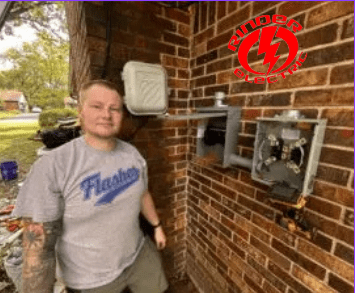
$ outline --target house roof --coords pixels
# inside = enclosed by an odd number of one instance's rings
[[[5,91],[0,91],[0,98],[4,100],[5,101],[13,101],[18,102],[20,98],[23,93],[19,91],[13,90],[7,90]]]

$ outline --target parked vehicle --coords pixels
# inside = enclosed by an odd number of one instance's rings
[[[32,108],[31,112],[34,113],[41,113],[42,111],[42,109],[36,106],[32,107]]]

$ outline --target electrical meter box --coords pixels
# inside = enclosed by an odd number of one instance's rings
[[[316,173],[326,126],[326,119],[307,119],[291,117],[286,115],[282,115],[274,118],[258,118],[256,137],[254,145],[254,152],[252,168],[252,179],[272,187],[268,194],[274,199],[296,205],[301,195],[305,197],[313,192],[313,183]]]
[[[224,106],[221,107],[209,107],[197,108],[196,111],[201,115],[199,121],[197,131],[197,149],[196,151],[197,155],[202,157],[212,154],[218,158],[219,162],[225,167],[230,167],[230,156],[235,153],[237,143],[241,113],[240,107]]]
[[[124,83],[125,93],[124,101],[129,111],[135,115],[155,115],[164,114],[168,108],[168,98],[167,75],[164,68],[160,65],[151,64],[133,61],[129,61],[124,66],[122,74],[122,78]]]

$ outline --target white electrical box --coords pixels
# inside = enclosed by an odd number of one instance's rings
[[[165,69],[160,65],[151,64],[134,61],[129,61],[124,66],[122,76],[124,82],[125,94],[124,100],[128,110],[135,115],[157,115],[166,113],[168,106],[168,98],[167,75]]]

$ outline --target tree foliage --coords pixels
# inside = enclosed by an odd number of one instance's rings
[[[28,25],[37,31],[38,40],[31,43],[23,43],[21,49],[8,49],[5,54],[0,55],[0,59],[7,61],[13,64],[13,69],[4,71],[0,71],[0,88],[9,89],[14,89],[22,91],[26,96],[30,106],[36,105],[42,108],[55,108],[64,106],[63,98],[68,96],[69,68],[69,47],[67,23],[65,18],[64,5],[64,1],[15,1],[7,18],[3,29],[0,33],[0,38],[13,35],[16,27]]]
[[[15,89],[22,91],[28,99],[30,106],[36,105],[43,108],[64,106],[62,99],[68,95],[69,63],[69,42],[58,43],[46,32],[42,32],[38,34],[39,39],[32,43],[23,43],[21,50],[13,49],[7,50],[3,59],[13,62],[14,68],[6,71],[0,71],[0,88]]]
[[[65,16],[64,1],[14,1],[12,8],[7,16],[4,26],[0,34],[0,39],[4,39],[4,35],[13,35],[15,27],[19,27],[25,24],[30,26],[38,32],[46,32],[59,42],[66,42],[67,40],[66,35],[69,33]]]

